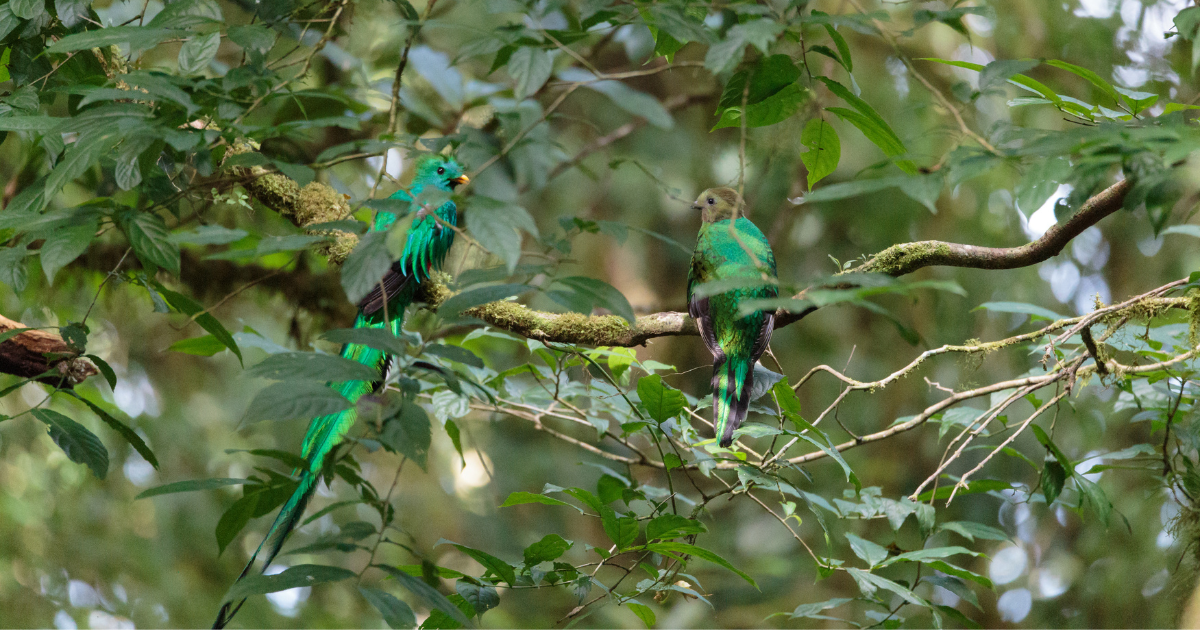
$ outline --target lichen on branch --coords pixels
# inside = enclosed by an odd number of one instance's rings
[[[313,181],[301,188],[296,181],[282,174],[270,171],[262,166],[239,167],[234,165],[231,169],[235,175],[244,178],[243,184],[249,194],[263,204],[287,218],[299,228],[346,219],[350,214],[349,197],[324,184]],[[332,237],[332,241],[322,246],[320,251],[332,264],[341,264],[356,245],[359,239],[355,234],[340,230],[307,230],[314,234],[326,234]],[[230,147],[227,156],[250,153],[259,150],[258,144],[250,140],[243,140]]]
[[[1010,269],[1031,266],[1058,254],[1072,240],[1086,229],[1120,208],[1133,183],[1125,178],[1086,201],[1070,219],[1052,227],[1038,239],[1018,247],[995,248],[937,241],[923,241],[893,245],[846,273],[879,273],[898,277],[932,265],[993,270]],[[633,325],[615,315],[590,315],[536,311],[512,301],[500,301],[473,307],[464,313],[499,329],[540,341],[603,346],[637,347],[656,337],[699,334],[695,323],[686,313],[666,311],[637,317]],[[265,205],[288,218],[299,227],[340,220],[349,215],[348,197],[323,184],[312,182],[303,187],[284,175],[259,166],[231,168],[235,174],[244,178],[247,191]],[[358,236],[344,231],[329,230],[335,239],[321,250],[331,263],[341,264],[358,243]],[[427,282],[420,297],[432,310],[454,294],[442,282]],[[776,312],[776,329],[794,323],[817,309],[813,306],[798,312],[780,310]],[[228,155],[252,152],[260,147],[248,140],[233,144]],[[804,291],[792,297],[804,298]]]

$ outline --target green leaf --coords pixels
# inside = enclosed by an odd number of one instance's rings
[[[893,581],[863,570],[849,567],[848,572],[858,585],[863,594],[869,597],[881,588],[897,595],[909,603],[920,606],[929,607],[929,603],[917,596],[910,590]]]
[[[846,479],[855,485],[856,489],[861,489],[861,483],[852,469],[845,460],[838,449],[833,445],[817,439],[807,434],[800,434],[799,437],[817,447],[840,465],[846,477]],[[819,432],[816,434],[828,441],[828,437],[823,434]]]
[[[97,164],[102,156],[106,154],[117,144],[118,136],[114,130],[106,129],[100,132],[90,132],[82,134],[66,151],[45,180],[45,192],[42,198],[43,205],[51,197],[59,192],[67,183],[75,180]],[[174,267],[177,271],[178,262]]]
[[[659,540],[666,540],[690,535],[703,533],[707,531],[706,527],[697,520],[683,517],[676,514],[668,513],[656,517],[649,522],[646,529],[646,536],[648,541]]]
[[[660,542],[646,545],[647,550],[661,553],[683,555],[691,555],[719,565],[735,573],[758,590],[758,585],[750,576],[738,569],[726,560],[712,551],[689,544],[680,542]]]
[[[340,356],[305,352],[290,352],[270,355],[261,362],[245,371],[245,375],[279,381],[292,380],[310,380],[334,382],[341,382],[354,380],[369,381],[378,380],[381,375],[376,368]]]
[[[428,451],[432,441],[431,423],[424,409],[411,401],[405,400],[398,406],[394,414],[384,419],[384,428],[378,439],[384,446],[413,460],[424,470],[427,464]]]
[[[949,498],[951,494],[960,495],[970,494],[993,491],[1012,489],[1013,485],[1008,482],[991,479],[984,479],[975,481],[969,483],[967,488],[963,489],[959,489],[955,493],[955,485],[951,484],[940,487],[935,491],[927,491],[917,497],[918,501],[923,502],[927,502],[933,499],[945,499]]]
[[[460,346],[445,344],[430,344],[424,347],[424,352],[430,354],[452,361],[479,368],[485,367],[482,360],[472,352]]]
[[[1118,104],[1122,102],[1121,97],[1113,86],[1094,72],[1085,68],[1067,62],[1056,60],[1048,60],[1044,63],[1053,67],[1068,71],[1088,81],[1098,88],[1105,94]]]
[[[60,269],[73,261],[86,251],[95,236],[97,225],[97,219],[83,219],[79,224],[54,230],[48,235],[39,251],[42,267],[47,279],[48,283],[53,284],[54,277]]]
[[[344,344],[351,343],[365,346],[395,355],[404,355],[407,351],[407,335],[400,337],[393,334],[390,330],[382,328],[346,328],[329,330],[322,334],[321,338],[331,342]]]
[[[97,48],[106,48],[112,45],[128,43],[133,50],[148,49],[167,39],[179,35],[180,31],[172,29],[131,26],[113,26],[66,35],[46,48],[46,52],[54,54]]]
[[[423,581],[401,570],[391,566],[379,564],[374,564],[373,566],[386,572],[406,589],[421,599],[431,608],[439,610],[446,614],[464,626],[471,626],[470,620],[465,616],[459,608],[449,601],[446,597]]]
[[[460,578],[455,585],[456,591],[474,611],[475,615],[480,616],[485,612],[498,606],[500,602],[498,592],[494,586],[477,584]]]
[[[413,22],[418,22],[420,19],[418,12],[408,0],[394,0],[401,15],[406,21]]]
[[[1078,474],[1073,474],[1072,477],[1083,496],[1086,497],[1088,505],[1094,510],[1106,528],[1109,526],[1113,507],[1111,502],[1101,487],[1095,483]]]
[[[1166,228],[1160,233],[1164,235],[1171,234],[1180,234],[1200,238],[1200,225],[1176,225]]]
[[[251,402],[245,416],[248,421],[310,419],[339,412],[354,407],[351,403],[339,393],[321,383],[300,381],[276,382],[260,391]]]
[[[1064,318],[1064,317],[1048,309],[1031,304],[1014,302],[986,302],[971,310],[987,310],[992,312],[1013,313],[1030,315],[1035,320],[1041,319],[1053,322]]]
[[[791,116],[810,95],[796,83],[802,73],[787,55],[772,55],[762,59],[751,68],[736,73],[730,77],[722,92],[717,111],[718,121],[712,130],[728,127],[741,127],[743,98],[746,103],[746,127],[759,127],[775,124]],[[750,84],[748,93],[745,86],[748,79]]]
[[[515,584],[516,580],[515,570],[510,564],[483,551],[449,541],[443,540],[437,544],[449,543],[478,562],[488,571],[511,586]]]
[[[1048,459],[1045,463],[1042,474],[1041,488],[1048,506],[1052,504],[1061,493],[1067,477],[1067,472],[1057,460],[1052,459]]]
[[[105,361],[99,357],[93,354],[85,354],[84,356],[93,362],[100,371],[111,388],[115,389],[117,382],[117,378],[115,373],[111,366]],[[0,338],[4,338],[1,334]]]
[[[145,442],[132,428],[116,419],[100,406],[71,390],[70,394],[88,406],[102,421],[119,434],[149,463],[157,470],[160,466],[154,454]]]
[[[237,601],[255,595],[265,594],[274,592],[355,578],[356,574],[352,571],[343,568],[323,565],[304,564],[291,567],[280,573],[272,575],[249,575],[234,584],[224,597],[224,602]]]
[[[24,131],[40,133],[44,133],[49,131],[62,124],[63,119],[40,115],[32,116],[19,115],[15,116],[0,117],[0,131]]]
[[[802,154],[801,158],[808,172],[807,179],[809,191],[818,182],[835,171],[840,160],[840,141],[833,127],[820,118],[814,118],[806,124],[801,137],[801,143],[811,150]]]
[[[904,553],[889,558],[880,566],[888,566],[900,562],[926,562],[930,560],[940,559],[955,555],[960,555],[964,554],[978,557],[984,555],[959,546],[950,546],[948,547],[943,547],[923,549]]]
[[[748,128],[769,126],[787,119],[797,112],[802,104],[809,98],[809,94],[797,84],[790,84],[761,102],[747,105],[746,124]],[[729,107],[723,111],[718,122],[710,131],[722,128],[741,126],[741,106],[740,105]]]
[[[507,71],[516,83],[513,91],[515,99],[522,100],[535,93],[543,86],[550,77],[553,67],[553,62],[548,52],[540,48],[529,46],[523,46],[512,53],[507,64]]]
[[[656,622],[655,612],[647,606],[634,601],[629,601],[625,604],[630,610],[634,612],[647,628],[653,628]]]
[[[362,236],[357,245],[344,262],[341,271],[341,283],[349,301],[356,305],[379,284],[391,265],[392,261],[386,245],[386,231],[373,231]]]
[[[1200,7],[1188,7],[1179,12],[1173,19],[1176,30],[1182,38],[1189,40],[1194,40],[1200,27]]]
[[[493,200],[487,201],[483,198],[475,198],[465,211],[468,231],[483,247],[503,261],[509,273],[513,273],[521,257],[522,236],[518,230],[525,229],[533,233],[529,228],[534,226],[527,212],[519,206]]]
[[[1030,166],[1022,177],[1015,190],[1017,208],[1027,216],[1031,215],[1041,207],[1058,188],[1061,183],[1067,181],[1071,174],[1070,161],[1063,157],[1051,157],[1037,162]]]
[[[195,318],[196,323],[219,340],[236,355],[241,363],[242,357],[239,347],[233,337],[218,320],[209,313],[199,314],[204,310],[198,303],[183,295],[167,289],[157,282],[152,282],[153,286],[173,308],[184,314]]]
[[[637,385],[638,394],[643,406],[652,418],[661,423],[678,415],[686,405],[686,401],[682,392],[663,383],[660,375],[656,374],[640,378]]]
[[[444,317],[453,317],[475,306],[506,299],[520,295],[532,289],[530,286],[521,284],[501,284],[476,287],[461,292],[448,299],[439,306],[438,311]]]
[[[823,25],[833,41],[839,52],[841,63],[848,73],[853,71],[853,64],[851,56],[851,52],[844,37],[837,31],[833,25],[827,24]]]
[[[1036,439],[1046,448],[1049,453],[1053,455],[1061,466],[1066,470],[1073,470],[1072,461],[1055,445],[1049,436],[1039,425],[1033,425],[1032,428]]]
[[[842,108],[825,108],[843,120],[849,122],[858,128],[871,142],[876,144],[889,158],[907,154],[907,148],[885,120],[880,116],[870,104],[852,93],[838,82],[826,77],[818,77],[832,92],[855,109],[849,110]],[[916,174],[916,167],[908,159],[895,162],[901,169],[910,174]]]
[[[627,299],[621,292],[611,285],[601,280],[582,276],[570,276],[563,278],[556,278],[555,281],[570,288],[581,300],[587,310],[579,310],[589,315],[593,307],[602,307],[621,317],[633,325],[636,320],[633,310]]]
[[[195,112],[199,107],[194,103],[189,95],[173,82],[167,75],[146,71],[135,71],[127,74],[116,76],[115,80],[125,82],[133,88],[143,90],[158,101],[169,101],[180,105],[190,113]],[[176,148],[181,150],[191,147],[199,137],[191,134],[177,134],[173,136],[167,136],[167,142],[172,144]],[[180,146],[184,142],[189,146]]]
[[[963,580],[952,576],[934,574],[932,575],[922,575],[922,581],[946,589],[974,606],[977,610],[982,610],[975,593],[967,586]]]
[[[26,19],[32,19],[44,12],[44,0],[11,0],[10,5],[10,9],[15,16]]]
[[[617,516],[611,508],[605,506],[601,511],[603,528],[606,534],[619,550],[623,550],[632,546],[639,533],[639,527],[636,517],[628,516]]]
[[[186,243],[198,245],[217,245],[226,244],[238,241],[246,237],[248,233],[243,230],[226,228],[220,225],[204,225],[189,231],[172,233],[168,238],[174,243]]]
[[[108,452],[98,437],[80,424],[64,415],[50,409],[34,408],[31,413],[46,425],[52,440],[61,448],[71,461],[87,465],[98,479],[104,479],[107,473],[109,462]]]
[[[397,629],[410,629],[417,627],[417,621],[415,613],[407,604],[388,593],[378,589],[360,586],[358,590],[369,603],[377,609],[390,628]]]
[[[980,92],[986,91],[992,87],[1007,82],[1012,77],[1037,67],[1041,62],[1036,59],[1017,59],[1015,60],[999,60],[991,62],[981,70],[978,83]]]
[[[140,212],[133,211],[122,213],[119,218],[119,223],[139,259],[145,264],[148,263],[168,271],[177,277],[180,272],[180,251],[177,245],[170,240],[170,235],[162,218],[151,212]]]
[[[938,526],[938,530],[952,531],[974,542],[976,538],[1001,541],[1009,540],[1009,537],[1002,531],[993,527],[972,521],[959,521],[957,522],[946,522]]]
[[[536,494],[523,491],[518,491],[510,494],[506,499],[499,507],[507,507],[524,504],[535,503],[550,505],[559,505],[571,507],[578,510],[583,514],[583,510],[567,502],[540,494]]]
[[[872,568],[884,562],[888,557],[888,551],[883,547],[871,541],[859,537],[850,533],[846,533],[845,536],[851,547],[852,551]]]
[[[272,162],[282,174],[296,182],[298,186],[303,187],[312,182],[316,174],[313,169],[305,165],[287,163],[279,160],[272,160]]]
[[[211,334],[202,336],[180,340],[170,345],[166,351],[177,352],[199,356],[212,356],[219,352],[223,351],[227,348],[223,343]]]
[[[231,485],[241,485],[258,483],[248,479],[232,478],[212,478],[210,479],[175,482],[148,489],[136,496],[135,500],[161,495],[186,492],[210,490]]]
[[[226,547],[231,543],[250,521],[257,509],[262,493],[262,488],[253,486],[253,490],[244,488],[244,495],[230,506],[221,516],[215,528],[214,533],[218,547],[218,555],[222,554]]]
[[[523,552],[525,565],[531,567],[543,562],[553,561],[562,556],[574,544],[555,534],[548,534],[539,541],[527,547]]]
[[[219,47],[221,38],[218,30],[206,35],[195,35],[182,45],[178,57],[178,66],[181,73],[185,75],[197,74],[204,71],[215,57]]]
[[[934,560],[926,563],[928,567],[959,578],[972,581],[994,591],[994,586],[990,580],[982,576],[965,569],[947,563],[939,560]]]
[[[827,601],[798,605],[790,615],[790,618],[806,618],[829,619],[836,619],[824,615],[820,615],[821,612],[829,609],[838,607],[853,600],[852,598],[834,598]]]
[[[566,81],[581,82],[588,88],[608,96],[618,107],[627,112],[645,119],[652,125],[661,129],[671,129],[674,125],[674,120],[668,110],[654,96],[634,89],[619,81],[611,80],[599,80],[590,72],[577,68],[567,68],[558,73],[559,78]]]
[[[250,25],[246,26],[235,26],[227,29],[227,34],[230,40],[244,49],[257,51],[261,53],[266,53],[272,48],[276,40],[276,34],[273,30],[260,25]]]

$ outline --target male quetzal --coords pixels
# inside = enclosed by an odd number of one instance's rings
[[[429,278],[431,271],[440,267],[454,239],[454,230],[440,224],[422,207],[408,229],[405,247],[399,259],[394,262],[374,290],[360,301],[355,328],[389,328],[395,335],[400,333],[406,308],[412,301],[418,286]],[[327,456],[344,438],[356,419],[356,410],[352,408],[340,412],[312,419],[303,442],[301,455],[307,466],[301,470],[298,487],[283,506],[263,541],[250,559],[238,580],[246,576],[253,567],[258,554],[266,547],[266,554],[259,571],[266,569],[298,522],[321,477]],[[419,160],[409,192],[397,191],[390,198],[411,201],[429,186],[448,192],[469,181],[461,166],[452,158],[434,155]],[[349,342],[342,347],[341,356],[378,369],[379,377],[376,381],[347,381],[330,385],[353,404],[382,384],[391,357],[386,352]],[[457,225],[457,207],[452,201],[446,201],[433,212],[440,220],[451,226]],[[235,605],[233,601],[224,603],[213,628],[223,628],[244,603],[244,599]],[[395,213],[379,211],[370,230],[386,230],[398,219]]]
[[[739,317],[739,307],[746,300],[778,297],[775,257],[766,237],[742,212],[742,201],[737,192],[729,188],[715,188],[703,191],[692,207],[702,212],[702,220],[689,274],[687,291],[689,314],[697,323],[702,339],[715,359],[711,384],[713,391],[713,420],[716,437],[723,448],[731,445],[733,433],[746,417],[753,383],[754,366],[767,347],[772,333],[775,319],[773,311],[757,311]],[[741,286],[711,295],[696,295],[696,290],[701,284],[731,280]]]

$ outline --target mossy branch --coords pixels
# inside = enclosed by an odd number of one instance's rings
[[[1078,212],[1065,222],[1054,225],[1039,238],[1022,246],[1010,248],[994,248],[936,241],[924,241],[895,245],[879,253],[852,271],[863,273],[881,273],[898,277],[928,266],[944,266],[996,270],[1026,267],[1045,261],[1061,252],[1067,244],[1086,229],[1123,207],[1124,199],[1133,185],[1131,180],[1125,179],[1107,188],[1085,202]]]
[[[266,206],[287,218],[299,228],[345,219],[352,213],[348,196],[338,192],[330,186],[314,181],[301,188],[297,182],[280,173],[272,172],[261,166],[232,167],[234,174],[244,178],[243,184],[249,194]],[[327,234],[333,237],[333,241],[322,246],[321,253],[327,257],[331,263],[341,264],[358,243],[358,235],[340,230],[310,230],[310,232]],[[250,153],[255,151],[260,147],[252,141],[244,141],[233,144],[226,156]]]
[[[846,273],[879,273],[899,277],[929,266],[944,266],[996,270],[1026,267],[1042,262],[1059,253],[1072,240],[1086,229],[1121,208],[1133,182],[1127,179],[1113,185],[1091,198],[1066,222],[1054,225],[1040,238],[1021,246],[1010,248],[995,248],[937,241],[923,241],[893,245]],[[639,316],[633,324],[615,315],[589,315],[535,311],[510,300],[476,306],[465,313],[498,328],[526,337],[543,341],[603,346],[638,346],[656,337],[698,335],[696,324],[686,313],[669,311]],[[287,217],[300,227],[338,220],[350,215],[348,198],[323,184],[312,182],[302,188],[289,178],[259,166],[234,168],[235,173],[245,177],[247,191],[266,206]],[[334,264],[341,263],[358,242],[357,235],[331,230],[336,239],[321,251]],[[425,287],[422,299],[433,310],[452,295],[446,285],[434,281]],[[816,310],[815,306],[797,312],[781,310],[776,312],[776,329],[794,323]],[[259,147],[247,142],[234,145],[229,155],[254,151]],[[792,297],[803,299],[802,291]]]

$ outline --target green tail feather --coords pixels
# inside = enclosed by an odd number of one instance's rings
[[[260,571],[264,571],[278,554],[287,538],[299,522],[320,478],[325,459],[332,450],[341,443],[358,416],[355,408],[316,418],[311,422],[304,439],[301,457],[306,460],[308,467],[300,472],[299,485],[282,507],[271,527],[239,576],[238,582],[251,572],[260,553],[267,548]],[[351,403],[356,403],[361,397],[373,391],[382,382],[390,357],[386,352],[356,344],[347,344],[342,347],[341,356],[378,369],[380,377],[378,381],[347,381],[331,385]],[[384,323],[382,317],[359,314],[354,328],[380,328],[389,327],[396,336],[401,333],[404,311],[410,300],[397,299],[389,307],[393,321]],[[244,599],[236,603],[229,601],[223,604],[213,625],[214,629],[224,628],[245,602]]]
[[[742,359],[721,357],[715,364],[711,383],[713,391],[714,427],[720,446],[727,447],[731,446],[733,433],[746,418],[750,401],[749,397],[753,384],[753,363]]]

